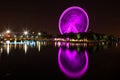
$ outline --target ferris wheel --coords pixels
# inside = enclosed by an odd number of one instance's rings
[[[75,6],[74,6],[67,8],[61,15],[59,21],[59,29],[61,34],[68,33],[76,33],[83,32],[87,32],[89,24],[89,19],[87,13],[85,12],[86,11],[81,8],[82,7]]]

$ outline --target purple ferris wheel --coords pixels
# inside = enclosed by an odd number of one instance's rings
[[[87,32],[89,24],[89,19],[87,13],[85,12],[86,11],[81,8],[77,6],[73,6],[68,8],[61,14],[59,21],[59,29],[61,34],[67,33],[71,33],[72,31],[72,33]]]

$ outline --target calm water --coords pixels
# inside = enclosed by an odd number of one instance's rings
[[[38,79],[56,80],[94,80],[103,79],[101,80],[108,79],[115,79],[119,78],[120,68],[120,48],[119,44],[115,43],[110,45],[106,45],[103,43],[102,45],[96,44],[75,43],[55,42],[49,42],[41,41],[37,41],[35,42],[27,42],[23,44],[22,42],[17,43],[17,42],[0,45],[0,80],[6,80],[13,79],[11,80],[26,79]]]

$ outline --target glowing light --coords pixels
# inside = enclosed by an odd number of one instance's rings
[[[32,32],[33,35],[35,32]]]
[[[41,35],[40,31],[38,34],[39,35]]]
[[[89,24],[89,19],[87,13],[85,12],[86,11],[81,8],[76,6],[73,6],[69,8],[64,11],[60,17],[59,22],[59,29],[61,34],[68,33],[72,32],[72,33],[87,32]]]
[[[8,44],[10,44],[10,41],[8,40],[5,42]]]
[[[66,46],[68,49],[70,44],[68,42],[67,44],[66,42]]]
[[[57,42],[54,42],[55,48],[57,46]]]
[[[31,47],[35,46],[35,42],[33,41],[29,41],[29,44]]]
[[[10,51],[10,47],[8,43],[7,45],[7,53],[8,55]]]
[[[41,46],[39,41],[37,41],[38,52],[39,51],[40,53],[40,50]]]
[[[28,31],[24,31],[24,35],[27,35],[28,33]]]
[[[15,39],[14,44],[15,50],[17,46],[16,43],[17,43]]]
[[[20,44],[23,44],[23,41],[21,39]]]
[[[76,50],[72,50],[72,51],[68,48],[65,49],[59,48],[58,57],[58,63],[61,70],[65,75],[71,78],[79,78],[83,76],[86,72],[88,68],[88,55],[87,51],[82,51],[78,53]]]
[[[6,33],[10,33],[10,30],[7,30]]]
[[[27,44],[24,44],[24,50],[26,54],[27,52],[27,48],[28,50]]]
[[[58,47],[62,46],[61,45],[61,42],[58,42]]]

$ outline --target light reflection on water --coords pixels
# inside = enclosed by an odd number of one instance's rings
[[[28,46],[26,45],[28,44],[24,44],[24,50],[26,54],[27,52]]]
[[[9,43],[9,42],[0,46],[0,56],[3,53],[7,53],[9,55],[11,51],[16,49],[20,50],[24,50],[24,53],[25,55],[30,52],[28,51],[31,49],[37,48],[34,50],[38,50],[38,52],[42,52],[43,46],[51,46],[49,45],[55,46],[51,48],[53,48],[56,50],[58,50],[57,60],[58,60],[58,66],[60,70],[63,74],[69,78],[80,78],[85,75],[86,71],[87,72],[89,65],[88,67],[89,62],[89,58],[88,54],[92,52],[95,52],[102,49],[106,49],[110,46],[106,45],[104,45],[100,46],[96,44],[92,45],[94,44],[81,43],[77,43],[61,42],[54,42],[38,41],[24,41],[26,42],[22,41],[18,42],[14,41],[15,42]],[[50,51],[54,53],[52,54],[49,55],[50,57],[56,54],[57,52],[55,54],[54,51]],[[116,43],[115,46],[116,47],[117,47],[120,45]],[[34,62],[34,60],[36,57],[33,59],[34,58],[29,58],[32,59]],[[46,53],[51,53],[48,51],[46,51]],[[47,56],[48,58],[48,54],[45,58],[45,61]],[[45,52],[45,49],[44,50]],[[49,61],[49,58],[48,59]]]
[[[10,50],[10,46],[11,45],[7,44],[7,54],[9,54]]]
[[[23,49],[26,54],[27,52],[27,50],[31,47],[32,48],[36,47],[40,53],[41,49],[41,46],[47,46],[51,45],[55,47],[56,48],[58,48],[62,46],[66,46],[68,48],[72,46],[73,47],[77,47],[77,50],[81,49],[79,48],[81,47],[87,49],[92,46],[92,48],[93,50],[91,51],[95,52],[99,46],[100,50],[101,48],[106,49],[110,46],[108,45],[107,45],[103,44],[105,45],[101,44],[103,45],[95,44],[89,43],[91,44],[85,43],[76,43],[62,42],[56,41],[58,42],[53,42],[39,41],[22,41],[18,42],[14,41],[12,42],[6,41],[6,43],[2,44],[0,47],[0,53],[3,53],[3,51],[6,51],[8,55],[13,47],[15,50],[16,48]],[[119,46],[118,43],[115,43],[115,47],[118,47]]]
[[[83,76],[86,72],[88,68],[88,54],[86,50],[79,52],[78,53],[76,49],[71,50],[67,47],[68,48],[64,48],[60,47],[59,49],[58,56],[58,63],[61,70],[65,75],[71,78],[79,78]]]
[[[80,47],[79,47],[76,48],[71,46],[78,46],[82,45],[82,46],[86,47],[87,44],[86,43],[82,44],[78,43],[74,44],[76,43],[72,43],[66,42],[68,43],[62,42],[55,42],[55,46],[57,46],[57,43],[59,48],[58,53],[58,64],[60,68],[60,69],[67,77],[72,78],[79,78],[83,76],[86,72],[88,68],[88,54],[87,50],[83,49],[85,50],[81,50]]]
[[[40,52],[41,45],[39,41],[37,41],[38,52],[39,51]]]
[[[110,45],[104,45],[106,44],[102,45],[104,44],[100,45],[95,44],[81,43],[77,43],[61,42],[55,42],[55,47],[59,47],[58,54],[58,64],[61,71],[62,73],[63,71],[63,74],[69,78],[76,79],[83,77],[84,75],[87,71],[89,62],[88,53],[89,52],[91,53],[92,50],[92,53],[100,50],[107,49]],[[111,46],[115,46],[118,47],[118,45],[119,44],[115,43],[116,44]]]
[[[36,47],[37,47],[39,52],[40,52],[41,45],[42,47],[44,45],[45,47],[46,43],[45,42],[35,41],[23,41],[19,42],[13,41],[15,42],[9,42],[2,44],[0,49],[0,53],[3,53],[3,51],[7,51],[6,52],[8,55],[13,47],[13,49],[20,48],[18,49],[23,49],[25,53],[26,54],[29,47],[33,48]]]

